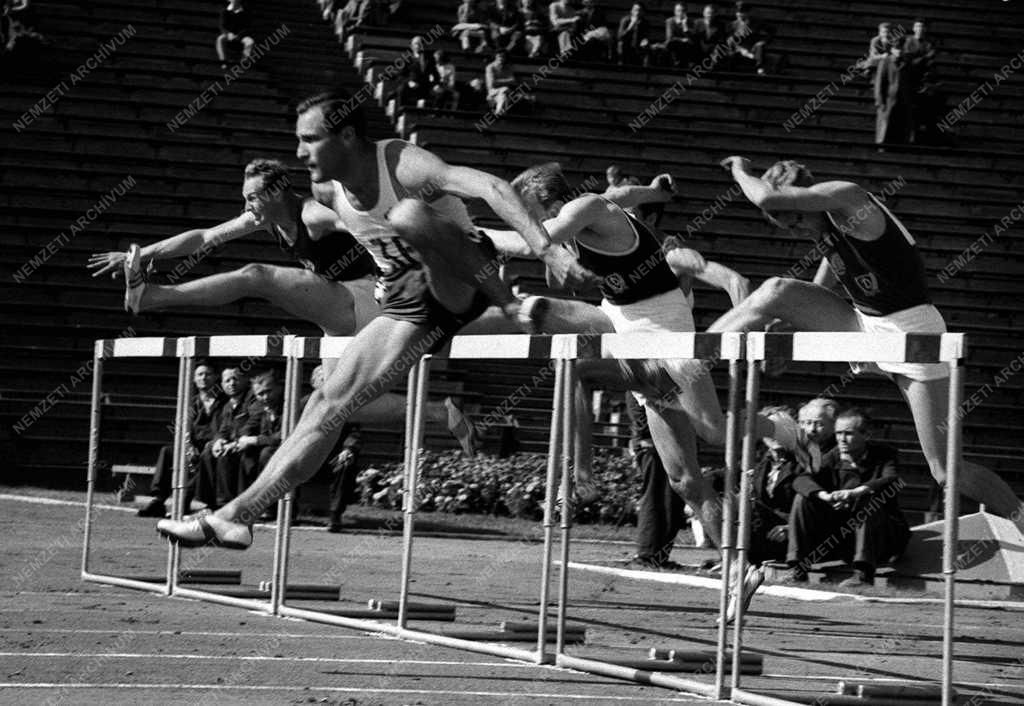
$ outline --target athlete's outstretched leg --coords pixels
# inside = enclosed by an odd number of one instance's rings
[[[146,284],[137,310],[141,312],[170,308],[198,306],[207,307],[224,305],[246,297],[264,299],[297,317],[315,323],[330,335],[351,335],[355,329],[353,295],[344,284],[328,281],[309,271],[259,263],[252,263],[230,272],[217,274],[174,285]]]
[[[920,443],[933,477],[944,488],[946,478],[946,456],[949,377],[923,381],[912,380],[904,375],[894,375],[895,380],[911,410]],[[989,511],[1011,519],[1020,530],[1024,533],[1024,505],[1006,482],[990,469],[961,459],[959,478],[960,492],[978,502],[985,504]]]
[[[795,279],[774,277],[767,280],[740,304],[724,314],[708,328],[708,332],[741,331],[759,330],[775,319],[781,319],[802,331],[858,331],[860,327],[854,309],[848,302],[824,287]]]

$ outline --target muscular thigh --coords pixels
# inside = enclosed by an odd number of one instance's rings
[[[269,300],[289,312],[320,326],[328,335],[351,335],[354,330],[353,295],[344,284],[327,280],[307,270],[296,268],[274,267],[268,279],[269,290],[263,295]]]
[[[792,279],[786,279],[773,294],[769,312],[789,323],[798,331],[859,331],[860,327],[854,308],[848,301],[824,287],[808,282]]]

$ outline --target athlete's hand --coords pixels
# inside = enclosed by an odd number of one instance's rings
[[[733,155],[724,159],[719,163],[722,167],[731,173],[734,173],[738,168],[744,172],[748,172],[751,164],[749,160],[741,156]]]
[[[90,270],[95,270],[92,275],[94,277],[102,276],[109,273],[112,279],[118,278],[123,273],[123,264],[126,258],[126,253],[122,251],[115,252],[95,253],[90,256],[87,266]]]
[[[591,286],[597,286],[601,280],[597,275],[583,267],[573,255],[565,248],[558,246],[551,246],[542,254],[542,259],[546,265],[548,285],[558,288],[583,289]]]
[[[665,173],[657,176],[653,179],[650,185],[651,187],[658,188],[665,192],[666,192],[666,200],[671,200],[671,196],[677,194],[677,189],[676,184],[671,174]]]

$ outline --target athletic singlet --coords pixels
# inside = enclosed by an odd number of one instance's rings
[[[612,253],[594,248],[574,239],[580,264],[601,277],[600,292],[605,299],[616,305],[631,304],[666,292],[679,287],[678,279],[667,264],[661,244],[648,227],[626,211],[622,211],[633,230],[636,240],[629,252]]]
[[[317,240],[312,239],[306,226],[302,219],[302,213],[305,202],[301,202],[295,215],[296,229],[296,241],[290,244],[284,237],[280,229],[275,227],[271,229],[277,238],[279,247],[300,262],[304,268],[330,281],[338,282],[355,280],[375,273],[374,263],[368,252],[347,231],[337,230],[326,232]]]
[[[376,155],[378,175],[378,199],[373,208],[367,211],[361,211],[352,207],[343,189],[335,191],[341,197],[334,200],[334,207],[342,222],[356,240],[366,248],[382,273],[386,275],[412,268],[420,268],[422,264],[414,250],[402,241],[386,217],[388,213],[400,200],[393,187],[391,171],[387,165],[386,150],[388,145],[399,140],[384,140],[376,142]],[[438,213],[452,220],[467,232],[476,232],[464,203],[455,196],[445,195],[429,203]],[[425,192],[423,196],[432,195]]]
[[[828,214],[831,229],[822,235],[825,252],[831,269],[845,289],[858,310],[867,315],[882,316],[931,302],[923,260],[916,248],[916,241],[901,223],[874,195],[868,194],[872,201],[882,212],[886,225],[881,237],[873,241],[863,241],[850,237],[842,232],[832,216]]]

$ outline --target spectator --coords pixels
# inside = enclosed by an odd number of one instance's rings
[[[401,70],[399,84],[392,93],[388,95],[388,100],[395,99],[398,108],[416,106],[420,100],[424,100],[432,95],[434,86],[438,85],[439,79],[434,59],[425,50],[425,41],[423,37],[416,35],[410,42],[411,57],[407,60]]]
[[[578,14],[577,34],[578,49],[582,58],[592,57],[602,61],[612,62],[614,58],[615,44],[612,34],[607,23],[605,12],[595,4],[594,0],[583,0],[582,8]]]
[[[250,423],[237,442],[238,450],[258,449],[259,456],[253,477],[241,479],[243,487],[247,487],[263,468],[281,443],[284,390],[283,383],[274,371],[270,370],[259,375],[253,380],[253,394],[262,407],[260,415],[256,418],[250,418]]]
[[[615,188],[623,184],[624,176],[618,164],[611,164],[606,170],[606,175],[607,189]]]
[[[936,44],[926,33],[926,26],[924,20],[918,19],[913,23],[913,34],[902,41],[901,53],[907,65],[907,76],[911,84],[914,143],[935,145],[944,142],[943,137],[937,125],[941,115],[945,113],[945,97],[941,90],[935,70]]]
[[[534,58],[546,53],[546,21],[544,13],[537,9],[535,0],[521,0],[519,9],[523,19],[523,35],[524,47],[529,58]]]
[[[216,42],[216,50],[222,69],[227,69],[228,64],[227,53],[229,49],[236,52],[240,50],[244,59],[250,57],[255,43],[251,35],[251,19],[248,11],[244,8],[242,0],[228,0],[227,7],[222,10],[220,20],[220,33]]]
[[[499,51],[495,53],[494,60],[486,66],[485,73],[487,96],[487,100],[496,116],[502,116],[508,109],[509,94],[515,83],[515,76],[511,67],[507,62],[507,52]]]
[[[694,29],[687,15],[684,3],[676,3],[674,6],[673,15],[665,20],[665,42],[654,44],[653,49],[661,56],[665,56],[673,67],[687,67],[698,60],[699,51],[694,33]]]
[[[914,95],[909,73],[909,66],[902,55],[900,47],[893,47],[891,53],[878,64],[874,85],[874,94],[876,109],[876,142],[881,152],[885,146],[908,144],[913,141],[913,101]]]
[[[441,110],[455,110],[459,108],[459,100],[460,92],[458,88],[456,68],[448,53],[443,50],[437,50],[434,54],[434,59],[437,77],[437,83],[432,88],[432,107]]]
[[[811,460],[811,466],[808,470],[815,472],[820,469],[822,457],[833,449],[836,443],[834,433],[836,416],[838,412],[838,405],[834,400],[827,398],[814,398],[800,408],[798,415],[798,423],[805,437],[808,454]]]
[[[793,486],[794,479],[802,470],[792,452],[784,449],[774,439],[762,439],[765,447],[752,472],[750,481],[751,505],[749,549],[748,558],[751,564],[759,564],[766,561],[785,561],[788,547],[788,521],[795,493]],[[768,414],[779,408],[764,408],[761,413]]]
[[[551,30],[557,41],[558,53],[570,52],[579,21],[577,13],[568,0],[554,0],[549,6],[549,19]]]
[[[630,13],[620,20],[617,36],[619,56],[619,64],[635,65],[640,64],[647,66],[649,61],[649,41],[648,34],[649,30],[643,4],[639,2],[634,2],[631,7]]]
[[[889,57],[895,44],[892,33],[891,23],[887,22],[883,22],[878,25],[878,34],[869,41],[868,55],[866,59],[859,63],[859,67],[866,73],[876,68],[882,60]]]
[[[464,0],[457,10],[457,23],[451,31],[459,38],[462,50],[467,51],[475,50],[478,54],[488,50],[490,25],[486,13],[478,7],[476,0]]]
[[[196,364],[193,379],[196,391],[189,405],[186,446],[187,466],[187,486],[184,507],[188,511],[195,484],[195,475],[199,465],[199,458],[208,443],[212,441],[216,433],[216,422],[226,399],[216,383],[217,372],[208,362],[200,360]],[[166,501],[172,494],[173,470],[173,445],[165,445],[159,451],[150,490],[153,499],[137,512],[139,517],[166,517]]]
[[[515,6],[509,6],[509,0],[496,0],[496,4],[492,14],[490,26],[491,44],[497,49],[501,49],[510,52],[518,52],[523,39],[523,16]]]
[[[702,58],[711,56],[720,45],[724,44],[726,37],[725,28],[715,15],[714,6],[709,4],[703,7],[702,18],[694,22],[694,34]]]
[[[644,408],[637,403],[632,394],[627,392],[625,396],[627,409],[631,422],[630,448],[635,469],[642,475],[641,495],[637,507],[638,520],[637,524],[636,553],[630,563],[644,568],[659,569],[676,569],[680,566],[669,559],[676,535],[685,523],[685,504],[681,498],[671,487],[667,473],[652,441]]]
[[[228,398],[221,411],[214,440],[206,446],[200,457],[200,467],[196,488],[196,497],[212,509],[221,507],[232,499],[246,486],[242,485],[243,479],[254,477],[254,471],[260,454],[249,449],[240,449],[236,443],[252,422],[258,427],[262,406],[252,393],[247,376],[238,368],[225,368],[221,376],[221,388]]]
[[[768,72],[769,64],[766,58],[765,49],[771,39],[772,31],[768,26],[753,19],[751,12],[753,7],[743,2],[737,2],[735,8],[735,20],[730,24],[728,41],[733,47],[733,61],[742,65],[748,62],[753,64],[758,75],[764,75]]]
[[[824,455],[820,472],[798,476],[793,482],[797,494],[790,514],[788,560],[791,567],[788,580],[806,583],[808,570],[813,563],[835,556],[852,563],[856,574],[840,583],[844,588],[873,585],[877,564],[888,562],[902,553],[910,537],[909,527],[899,507],[897,495],[902,485],[897,472],[897,452],[893,447],[868,439],[869,419],[865,412],[854,408],[839,414],[835,426],[836,448]]]
[[[459,82],[459,109],[476,113],[483,113],[488,109],[487,104],[487,100],[483,80],[479,78],[473,78],[468,83]]]

